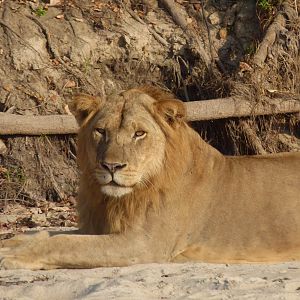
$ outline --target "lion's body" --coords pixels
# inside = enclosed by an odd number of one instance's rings
[[[110,102],[97,106],[90,97],[75,99],[73,110],[80,124],[78,159],[81,175],[78,201],[79,223],[82,235],[60,235],[43,239],[45,246],[41,245],[38,238],[16,248],[13,257],[4,257],[2,264],[6,268],[23,267],[36,268],[121,266],[136,263],[196,260],[206,262],[270,262],[300,259],[300,153],[290,153],[260,156],[226,157],[203,141],[198,134],[183,121],[184,105],[157,91],[145,89],[131,90],[111,98]],[[93,131],[100,126],[105,126],[105,134],[101,127],[101,137],[95,137]],[[27,250],[34,254],[30,259],[23,257]],[[117,170],[111,171],[112,162],[118,162]],[[90,112],[82,107],[93,107]]]

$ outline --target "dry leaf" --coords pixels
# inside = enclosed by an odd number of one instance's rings
[[[85,21],[81,18],[74,18],[74,20],[79,22],[83,22]]]
[[[56,18],[57,19],[64,19],[64,15],[62,13],[61,15],[57,15]]]
[[[64,88],[71,88],[76,87],[76,82],[72,80],[68,80],[68,82],[67,80],[64,86]]]
[[[251,66],[245,62],[240,62],[239,67],[240,65],[240,70],[243,71],[252,71],[253,70]]]

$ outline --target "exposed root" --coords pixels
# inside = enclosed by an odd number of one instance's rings
[[[243,120],[240,122],[241,131],[242,130],[249,144],[256,154],[258,154],[262,155],[267,154],[267,153],[263,147],[261,142],[255,131],[249,124],[247,121]]]
[[[194,49],[199,55],[205,64],[208,69],[211,69],[211,60],[206,51],[201,43],[200,44],[199,38],[196,33],[192,30],[187,22],[186,18],[183,15],[179,8],[178,8],[173,0],[160,0],[160,1],[170,14],[177,25],[180,26],[187,36],[188,36],[191,49]]]
[[[284,31],[286,25],[287,19],[289,15],[293,14],[292,9],[289,4],[286,0],[282,5],[282,10],[278,12],[278,14],[275,18],[273,22],[269,27],[267,30],[262,42],[261,42],[257,51],[254,57],[253,58],[253,63],[258,66],[262,67],[271,48],[280,32]]]

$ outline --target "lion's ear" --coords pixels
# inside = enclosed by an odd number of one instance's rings
[[[91,114],[96,112],[100,109],[102,101],[97,97],[92,96],[85,94],[77,94],[73,96],[71,100],[68,104],[70,110],[75,117],[77,121],[80,126],[86,121]]]
[[[176,126],[176,124],[183,122],[186,118],[186,108],[183,102],[179,100],[162,100],[164,101],[159,101],[154,103],[155,108],[157,113],[161,115],[167,123],[171,126]]]

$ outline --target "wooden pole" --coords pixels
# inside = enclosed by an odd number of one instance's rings
[[[263,104],[261,103],[255,104],[237,97],[231,97],[227,98],[189,102],[185,103],[187,108],[187,121],[196,121],[222,119],[233,117],[240,117],[277,114],[300,112],[300,100],[294,99],[287,100],[275,99],[269,99]],[[0,113],[0,135],[40,135],[63,134],[75,134],[78,130],[78,126],[74,117],[69,115],[27,116],[3,113]]]
[[[265,99],[264,103],[255,103],[247,101],[237,97],[231,97],[227,98],[199,101],[194,101],[186,103],[187,109],[187,117],[188,121],[194,121],[207,120],[220,119],[234,117],[242,117],[251,116],[266,115],[299,112],[300,110],[300,100],[292,99],[288,100],[276,99],[271,99],[269,98]]]
[[[12,114],[0,113],[0,135],[39,135],[62,134],[68,134],[77,133],[78,129],[78,126],[74,117],[70,115],[57,115],[35,116],[28,116],[18,115]]]

